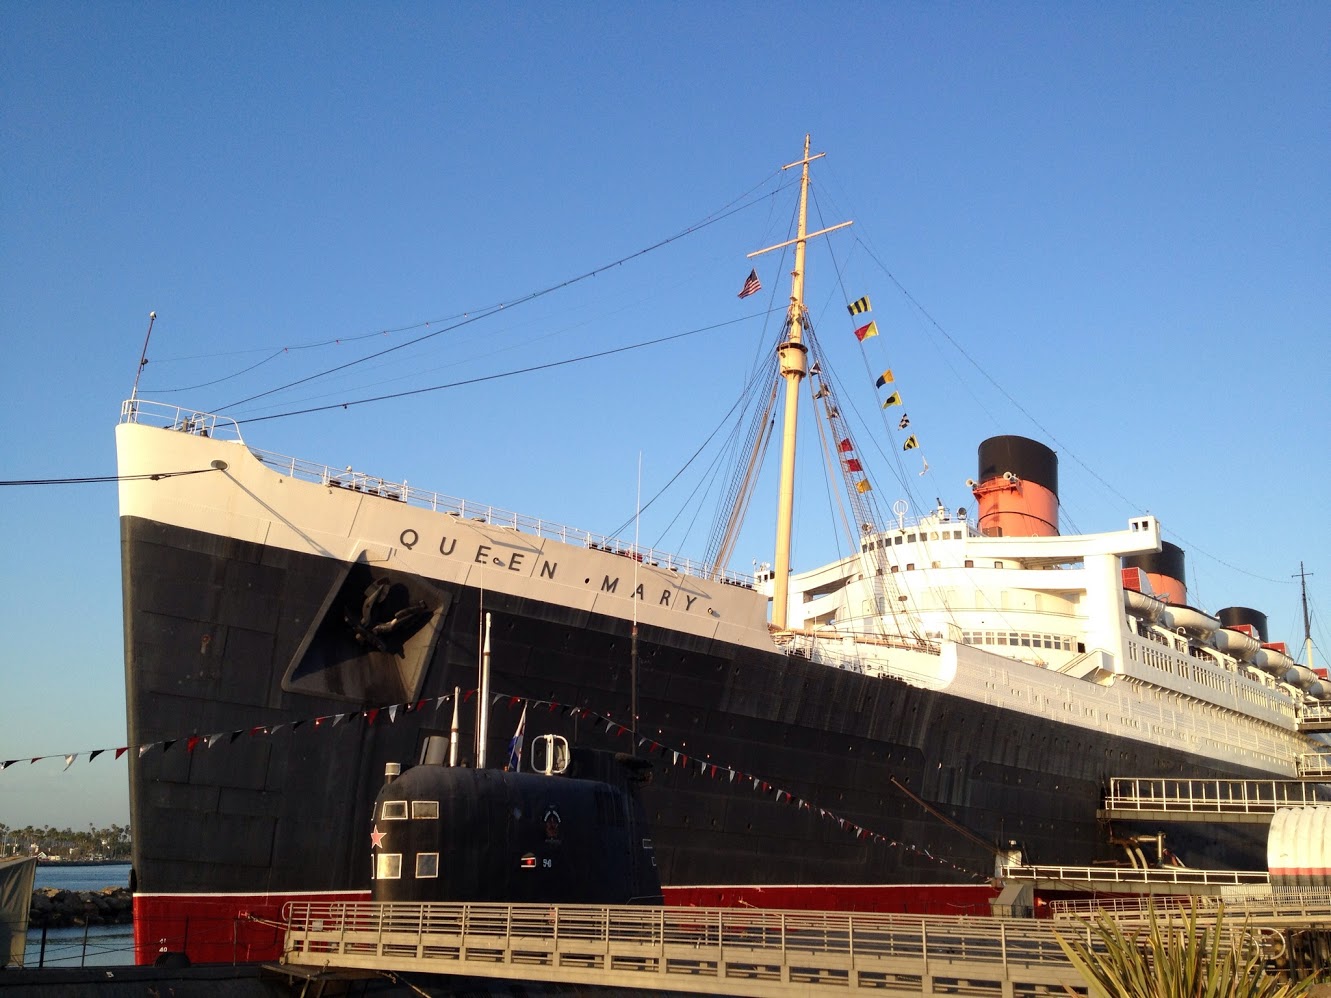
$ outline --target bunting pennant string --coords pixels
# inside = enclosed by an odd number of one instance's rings
[[[660,755],[664,765],[676,767],[696,777],[719,779],[724,774],[731,784],[741,781],[776,802],[795,805],[798,810],[816,812],[819,818],[835,823],[839,829],[852,833],[856,839],[902,849],[966,875],[984,879],[987,874],[954,864],[931,848],[887,838],[768,781],[706,757],[690,756],[658,741],[643,737],[637,743]],[[414,704],[406,703],[367,708],[356,712],[297,719],[273,725],[256,725],[250,728],[204,734],[196,733],[134,746],[30,757],[30,764],[53,758],[63,758],[66,772],[79,755],[87,755],[89,763],[110,750],[117,760],[135,747],[140,759],[155,748],[165,753],[183,738],[187,752],[192,753],[201,746],[210,750],[225,740],[232,745],[247,734],[251,737],[272,736],[287,727],[293,734],[311,720],[310,730],[319,730],[331,719],[330,729],[351,717],[364,718],[368,729],[383,712],[393,721],[399,712],[418,712],[427,699]],[[510,707],[548,705],[551,710],[563,709],[566,716],[593,719],[593,729],[604,728],[607,737],[621,737],[629,732],[628,728],[588,709],[550,702],[500,694],[494,698],[494,704],[507,699]],[[0,760],[0,773],[18,763],[21,759]],[[435,699],[436,708],[453,697],[446,695]],[[461,700],[467,702],[478,691],[470,689]]]

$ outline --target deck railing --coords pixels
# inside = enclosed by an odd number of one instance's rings
[[[609,552],[652,567],[730,585],[754,588],[753,577],[728,570],[717,570],[701,562],[538,518],[416,487],[353,470],[334,467],[249,447],[250,453],[275,472],[294,479],[368,495],[572,545]],[[233,419],[176,406],[137,399],[124,402],[120,420],[244,443],[238,423]]]

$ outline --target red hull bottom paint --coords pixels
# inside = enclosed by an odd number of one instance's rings
[[[371,900],[368,890],[345,892],[306,892],[283,894],[136,894],[133,899],[135,962],[141,965],[152,964],[164,953],[185,953],[192,963],[242,963],[277,960],[282,954],[285,921],[283,907],[289,901],[332,902],[363,902]]]
[[[786,909],[911,914],[986,916],[991,914],[990,902],[1000,893],[987,883],[978,885],[800,885],[663,887],[663,893],[667,906]]]
[[[283,950],[284,906],[289,901],[330,902],[369,902],[369,891],[355,892],[307,892],[283,894],[135,894],[134,899],[135,962],[152,965],[163,953],[185,953],[192,963],[242,963],[279,960]],[[990,902],[998,893],[991,885],[818,885],[664,887],[666,905],[682,907],[722,907],[981,916],[991,915]]]

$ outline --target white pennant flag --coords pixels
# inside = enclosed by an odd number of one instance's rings
[[[68,770],[77,756],[77,754],[71,754],[65,756],[65,765],[64,770]]]

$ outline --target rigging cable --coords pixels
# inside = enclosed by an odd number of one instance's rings
[[[489,382],[519,375],[547,370],[657,345],[729,326],[751,319],[749,315],[650,340],[538,365],[423,388],[266,415],[237,419],[237,423],[253,423],[338,409],[424,394],[447,389]]]
[[[35,486],[77,484],[111,483],[148,480],[155,481],[168,478],[199,474],[225,470],[225,463],[220,466],[182,471],[138,474],[133,475],[85,476],[66,478],[15,480],[0,481],[0,486]]]
[[[780,185],[768,195],[731,208],[770,181],[775,172],[719,211],[673,235],[662,239],[651,245],[581,274],[511,300],[483,307],[475,315],[467,312],[441,320],[452,324],[365,356],[248,397],[222,407],[223,410],[248,403],[420,343],[505,310],[528,303],[596,276],[613,268],[618,267],[697,232],[757,204],[768,198],[774,198],[786,185]],[[421,322],[410,325],[369,335],[379,335],[422,328]]]

